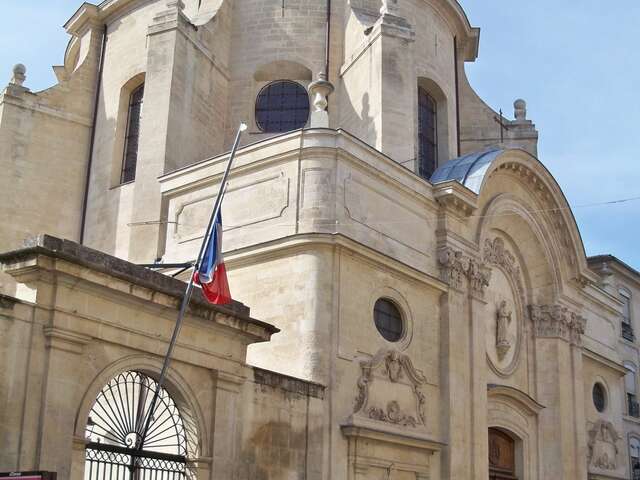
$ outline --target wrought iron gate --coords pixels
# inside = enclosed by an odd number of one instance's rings
[[[92,443],[87,445],[85,461],[85,480],[181,480],[186,479],[187,471],[187,466],[184,456],[147,452],[142,455],[134,450],[125,448]]]
[[[187,443],[183,419],[175,403],[166,390],[161,389],[147,432],[143,434],[146,417],[149,413],[151,399],[158,386],[155,380],[140,372],[126,371],[115,377],[105,386],[97,397],[88,419],[86,432],[87,444],[85,452],[85,480],[186,480],[191,477],[186,458]]]

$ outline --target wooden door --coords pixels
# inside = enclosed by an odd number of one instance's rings
[[[489,480],[517,480],[515,469],[515,442],[509,435],[497,429],[489,428]]]

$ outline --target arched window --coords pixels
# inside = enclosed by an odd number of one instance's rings
[[[418,87],[418,171],[419,175],[426,179],[429,179],[437,167],[438,160],[437,103],[433,97],[422,87]]]
[[[308,92],[303,86],[296,82],[288,80],[280,80],[270,83],[261,89],[257,97],[255,112],[256,124],[261,131],[269,133],[285,132],[302,128],[306,125],[309,115],[310,109]]]
[[[129,102],[125,140],[124,147],[124,156],[122,166],[121,179],[121,183],[131,182],[135,179],[137,161],[142,107],[144,94],[144,83],[132,91]]]
[[[125,371],[112,379],[99,393],[89,415],[85,435],[87,442],[85,453],[85,480],[115,479],[120,480],[171,479],[179,480],[188,478],[187,461],[187,434],[183,417],[171,396],[164,388],[160,389],[159,397],[146,434],[143,434],[153,396],[159,387],[156,381],[140,372],[132,371]]]
[[[632,324],[631,313],[631,294],[628,290],[623,288],[619,290],[620,299],[623,303],[622,322],[622,337],[630,341],[634,341],[634,333]]]
[[[635,417],[640,417],[640,406],[637,400],[637,389],[636,366],[629,362],[625,362],[624,365],[627,371],[624,381],[627,400],[627,409],[628,415]]]

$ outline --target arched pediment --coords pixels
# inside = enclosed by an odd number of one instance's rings
[[[536,415],[545,407],[527,394],[516,388],[510,386],[493,384],[487,385],[488,391],[488,398],[501,398],[510,404],[516,407],[517,410],[526,412],[530,415]]]
[[[435,184],[440,182],[457,181],[479,196],[481,207],[483,196],[490,189],[492,197],[484,199],[485,206],[491,202],[496,195],[512,193],[504,181],[498,182],[492,190],[490,186],[495,177],[506,176],[515,181],[521,189],[526,190],[530,205],[524,206],[531,216],[537,217],[538,223],[547,225],[544,230],[549,236],[546,240],[554,247],[555,257],[564,263],[566,268],[562,269],[568,275],[564,280],[574,280],[583,286],[596,280],[594,274],[588,269],[583,242],[571,209],[560,187],[553,176],[539,160],[529,153],[521,149],[506,149],[498,147],[492,147],[478,152],[474,152],[448,162],[439,168],[430,179]],[[488,215],[486,211],[479,214],[479,229],[483,224]]]

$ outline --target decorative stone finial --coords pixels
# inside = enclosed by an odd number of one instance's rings
[[[26,69],[25,65],[19,63],[14,66],[12,71],[13,73],[10,83],[21,87],[26,79]]]
[[[327,79],[326,72],[322,72],[318,75],[318,79],[309,85],[309,92],[312,99],[314,110],[311,114],[311,119],[310,126],[313,128],[328,128],[329,124],[327,111],[328,101],[327,97],[334,91],[334,86]]]
[[[517,99],[514,103],[514,114],[516,121],[525,121],[527,112],[526,108],[526,104],[525,100],[521,99]]]

